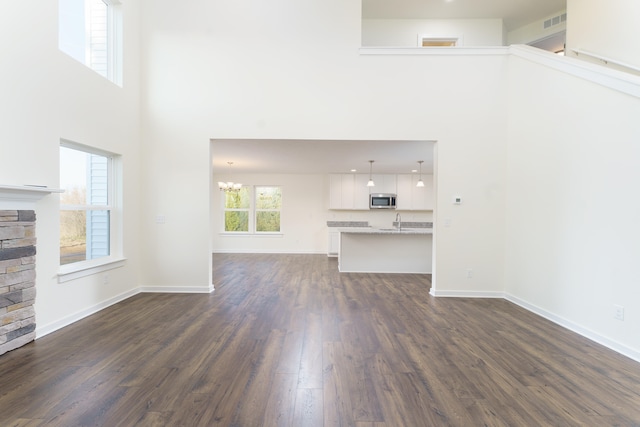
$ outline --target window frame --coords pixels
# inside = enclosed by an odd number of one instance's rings
[[[249,208],[226,208],[226,201],[227,193],[221,190],[222,206],[223,213],[222,218],[222,227],[223,233],[226,233],[234,235],[244,235],[251,234],[253,196],[252,190],[250,186],[244,186],[239,190],[245,189],[249,190],[248,200],[249,200]],[[226,231],[226,212],[247,212],[248,221],[247,226],[247,231]]]
[[[120,0],[77,0],[82,2],[82,7],[72,4],[59,2],[58,19],[58,47],[60,51],[68,55],[96,73],[121,87],[123,86],[123,19],[122,4]],[[100,23],[92,14],[92,8],[90,2],[102,2],[106,8],[103,16],[105,20],[103,23],[105,36],[104,47],[104,67],[97,66],[93,62],[95,52],[93,41],[93,26]],[[84,32],[80,31],[80,27],[84,27]]]
[[[222,209],[221,230],[220,234],[230,236],[268,236],[281,237],[283,234],[282,211],[283,185],[273,185],[258,184],[254,185],[243,185],[243,188],[249,188],[249,209],[232,208],[226,209],[226,195],[224,191],[221,191]],[[280,188],[281,202],[280,209],[256,209],[257,188]],[[249,222],[247,231],[227,231],[225,221],[227,211],[248,211],[248,220]],[[257,231],[257,211],[264,212],[280,212],[280,231]]]
[[[458,47],[462,46],[463,36],[461,35],[454,35],[418,34],[418,47],[425,48],[451,48]]]
[[[267,235],[271,234],[276,235],[282,234],[282,186],[272,185],[254,185],[253,188],[253,197],[252,199],[254,207],[253,208],[253,220],[254,234]],[[279,188],[281,197],[279,209],[271,209],[257,208],[257,198],[259,193],[258,190],[260,188]],[[258,212],[279,212],[279,231],[258,231]]]
[[[59,211],[83,211],[88,212],[94,210],[105,210],[109,212],[109,255],[97,258],[74,262],[67,264],[59,264],[58,281],[61,283],[123,266],[126,260],[122,255],[122,212],[121,205],[122,184],[121,180],[122,172],[122,160],[120,155],[93,147],[66,140],[60,140],[60,148],[67,148],[89,154],[107,157],[107,205],[90,205],[86,204],[74,205],[66,205],[60,202]],[[60,229],[57,233],[60,237]]]

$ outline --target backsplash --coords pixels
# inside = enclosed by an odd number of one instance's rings
[[[327,226],[330,227],[368,227],[369,225],[368,221],[327,221]]]
[[[433,222],[420,222],[402,221],[400,226],[407,228],[433,228]],[[392,226],[396,227],[398,226],[398,222],[394,221]]]

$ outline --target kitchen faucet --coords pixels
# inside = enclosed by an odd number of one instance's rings
[[[396,214],[396,218],[395,220],[397,224],[396,226],[399,231],[401,231],[401,216],[399,212]]]

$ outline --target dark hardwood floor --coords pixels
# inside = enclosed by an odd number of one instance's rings
[[[428,295],[429,276],[417,275],[339,274],[336,260],[322,255],[214,255],[214,294],[140,294],[0,357],[0,426],[369,426],[640,426],[640,364],[581,337],[504,300],[434,298]]]

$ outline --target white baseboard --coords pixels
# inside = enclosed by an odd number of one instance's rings
[[[496,291],[462,291],[464,290],[456,291],[458,290],[450,291],[440,291],[436,290],[432,287],[429,293],[433,296],[440,297],[446,297],[469,298],[504,298],[504,293]]]
[[[579,325],[561,317],[509,294],[505,294],[505,299],[563,327],[604,346],[636,361],[640,363],[640,352],[605,337]]]
[[[266,254],[291,255],[300,255],[298,254],[307,255],[325,255],[328,253],[325,251],[320,252],[316,251],[289,251],[283,252],[280,250],[267,250],[259,249],[261,250],[249,249],[215,249],[211,251],[214,254]]]
[[[41,327],[36,326],[36,339],[38,339],[66,326],[67,326],[82,319],[98,312],[110,306],[127,299],[139,293],[139,289],[133,289],[94,305],[90,307],[65,317],[59,320],[50,323]]]
[[[495,291],[484,292],[474,291],[439,291],[432,288],[430,294],[436,297],[482,298],[503,298],[531,312],[555,323],[569,330],[619,353],[636,361],[640,362],[640,352],[603,336],[561,317],[509,294]]]
[[[36,327],[36,339],[38,339],[98,312],[110,306],[125,300],[140,293],[211,293],[215,290],[213,284],[206,287],[202,286],[180,287],[176,286],[172,287],[140,287],[123,293],[68,316],[56,321],[40,327]]]
[[[182,287],[176,286],[172,287],[156,286],[147,286],[138,288],[140,293],[211,293],[214,291],[214,287],[212,284],[207,287],[200,286]]]

